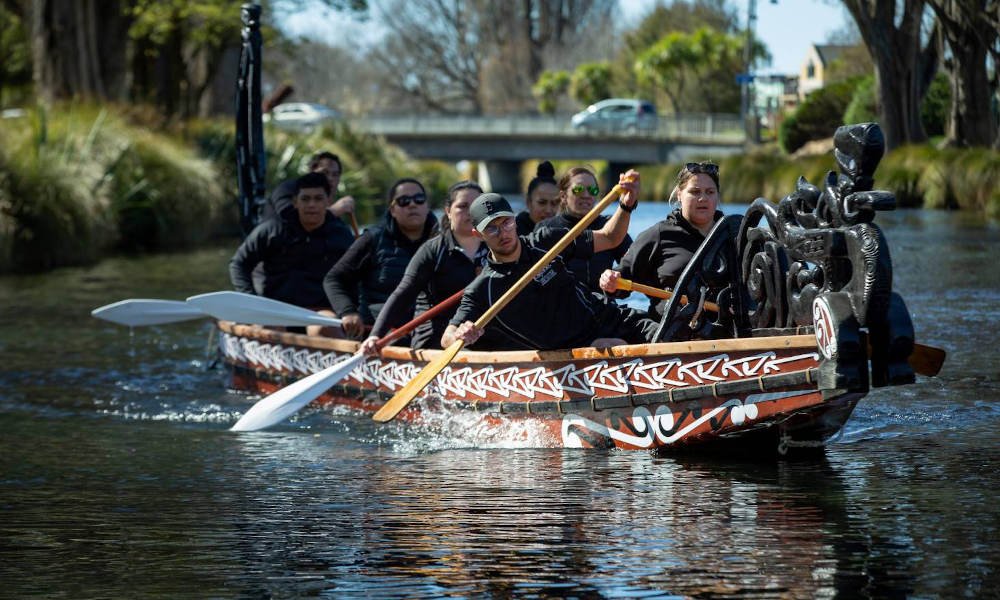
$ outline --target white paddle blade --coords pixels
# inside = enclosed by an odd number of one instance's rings
[[[313,311],[269,298],[233,291],[220,291],[189,297],[187,302],[203,312],[221,320],[243,323],[280,326],[300,326],[315,325],[340,326],[341,320],[324,316]]]
[[[163,324],[185,321],[207,317],[208,315],[194,307],[181,301],[146,299],[127,299],[94,309],[91,313],[96,318],[128,326],[143,326]]]
[[[338,381],[346,376],[364,361],[365,356],[360,351],[351,357],[285,387],[259,401],[244,414],[230,430],[235,431],[254,431],[266,428],[283,421],[322,394]]]

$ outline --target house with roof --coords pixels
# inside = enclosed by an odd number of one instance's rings
[[[811,44],[807,52],[800,71],[798,90],[800,100],[804,99],[809,93],[824,86],[826,82],[826,71],[830,64],[841,56],[843,52],[852,46],[846,45],[823,45]]]

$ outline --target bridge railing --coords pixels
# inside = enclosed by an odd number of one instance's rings
[[[738,115],[722,114],[669,114],[658,116],[655,127],[635,129],[624,123],[599,131],[576,129],[572,126],[569,115],[474,116],[470,115],[389,115],[371,116],[356,121],[358,127],[372,133],[389,136],[393,135],[434,136],[447,135],[492,136],[629,137],[638,137],[654,139],[687,139],[738,142],[744,139],[743,123]]]

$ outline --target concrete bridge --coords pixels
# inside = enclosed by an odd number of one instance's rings
[[[633,166],[719,158],[743,152],[745,137],[739,115],[695,115],[661,115],[653,129],[635,132],[632,128],[597,132],[576,130],[571,126],[569,116],[376,116],[360,120],[355,125],[364,130],[383,136],[415,158],[451,161],[470,160],[480,161],[479,181],[488,191],[521,192],[520,165],[524,160],[605,160],[609,163],[607,187],[617,182],[618,174]]]

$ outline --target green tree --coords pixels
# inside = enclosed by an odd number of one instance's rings
[[[664,36],[655,44],[644,51],[637,59],[634,68],[640,83],[651,85],[666,95],[674,112],[738,112],[740,104],[740,89],[736,82],[736,75],[743,71],[744,39],[702,26],[692,33],[673,32]],[[759,43],[754,49],[754,56],[768,57],[766,51]]]
[[[0,48],[3,54],[3,58],[0,62],[0,106],[6,105],[8,97],[16,89],[22,89],[31,83],[30,49],[21,17],[4,6],[0,4]]]
[[[565,94],[569,86],[570,76],[566,71],[544,71],[532,87],[533,95],[538,99],[538,111],[544,114],[550,114],[554,113],[557,107],[559,98]]]
[[[76,2],[53,2],[46,0],[9,0],[2,5],[21,20],[27,37],[33,41],[31,61],[36,91],[43,99],[87,98],[101,100],[141,100],[155,103],[168,115],[179,114],[183,116],[230,110],[234,71],[223,73],[224,66],[234,70],[240,42],[240,0],[83,0]],[[266,24],[274,21],[274,7],[283,12],[297,7],[317,5],[304,0],[274,0],[264,3]],[[362,0],[320,0],[322,5],[339,10],[364,10],[368,5]],[[229,85],[215,85],[224,80]]]
[[[569,90],[571,97],[585,106],[611,96],[612,69],[610,63],[606,62],[581,63],[570,77]]]

